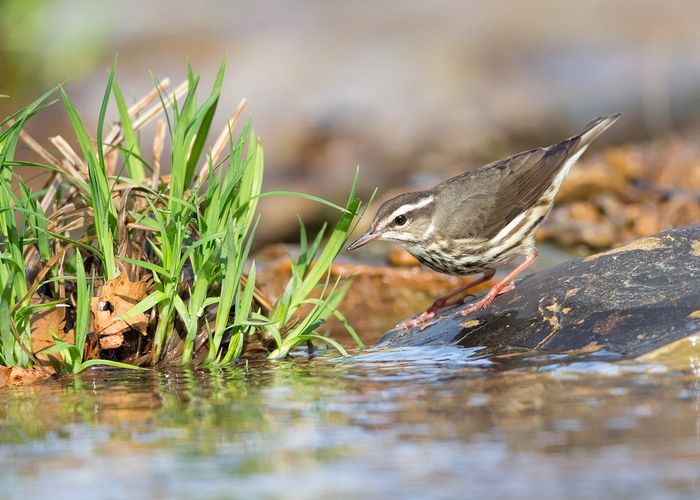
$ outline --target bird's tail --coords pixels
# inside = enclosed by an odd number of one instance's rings
[[[616,122],[621,115],[621,113],[617,113],[613,115],[596,118],[589,123],[579,135],[579,140],[578,149],[586,147],[594,140],[614,123]]]
[[[554,177],[552,181],[553,190],[551,192],[552,196],[557,192],[564,179],[572,167],[589,146],[591,142],[595,139],[615,122],[621,116],[621,112],[613,115],[603,117],[599,117],[591,121],[584,129],[581,133],[549,148],[548,152],[559,151],[564,151],[565,158],[559,163],[560,167],[559,171]]]

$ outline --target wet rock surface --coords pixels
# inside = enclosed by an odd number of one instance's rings
[[[436,321],[423,327],[410,330],[397,329],[387,332],[376,347],[393,347],[454,344],[466,347],[482,346],[501,352],[532,350],[545,352],[584,353],[609,358],[633,358],[643,355],[700,332],[700,224],[680,229],[674,229],[635,241],[625,246],[579,260],[568,262],[528,276],[516,282],[516,290],[497,297],[490,307],[466,317],[460,316],[460,307],[444,311]]]

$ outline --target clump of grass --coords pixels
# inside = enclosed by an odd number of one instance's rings
[[[154,91],[129,108],[116,81],[114,67],[109,75],[93,139],[64,87],[57,89],[70,120],[79,149],[78,153],[61,137],[51,139],[60,156],[56,156],[23,132],[25,122],[53,103],[53,90],[0,124],[0,364],[26,367],[41,361],[36,357],[56,356],[63,369],[74,373],[100,362],[125,366],[151,366],[170,363],[222,365],[242,357],[253,342],[267,350],[269,358],[283,357],[300,344],[321,340],[346,355],[342,345],[318,332],[324,321],[333,315],[343,322],[360,346],[362,342],[337,309],[348,287],[329,280],[331,264],[343,245],[361,206],[356,194],[357,176],[344,207],[298,192],[261,192],[264,170],[263,147],[249,122],[234,136],[244,101],[208,150],[211,127],[222,89],[225,67],[223,62],[213,85],[201,103],[196,102],[201,79],[189,69],[187,81],[169,93],[170,81],[156,82]],[[249,257],[258,219],[256,208],[261,196],[302,196],[337,208],[340,217],[325,241],[326,227],[310,242],[301,224],[301,251],[284,292],[275,302],[264,296],[256,285],[256,267]],[[52,346],[36,354],[32,348],[32,323],[39,311],[62,310],[62,320],[55,323]],[[52,175],[44,190],[31,193],[14,170],[20,165],[46,169]],[[14,154],[21,139],[41,157],[41,162],[18,161]],[[155,139],[149,159],[139,132],[155,121]],[[106,115],[113,101],[120,121],[106,133]],[[170,175],[161,175],[162,163],[170,163]]]

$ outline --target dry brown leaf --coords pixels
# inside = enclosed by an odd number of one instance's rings
[[[147,333],[148,317],[143,313],[138,314],[126,320],[116,319],[147,296],[148,284],[143,281],[131,281],[125,271],[105,284],[99,297],[92,297],[91,306],[94,319],[94,330],[100,337],[100,344],[102,348],[111,349],[121,346],[124,338],[123,334],[130,329],[136,330],[143,335]]]
[[[72,330],[65,332],[65,325],[66,321],[65,314],[66,310],[62,307],[58,307],[49,310],[37,312],[32,316],[31,327],[31,346],[37,358],[43,361],[51,361],[50,356],[40,352],[54,345],[55,341],[53,337],[55,334],[62,340],[69,343],[74,343],[74,335]]]
[[[118,348],[122,346],[124,342],[124,337],[123,332],[118,333],[106,336],[100,338],[100,349],[114,349]]]

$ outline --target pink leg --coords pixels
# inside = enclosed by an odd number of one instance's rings
[[[466,308],[460,313],[462,316],[466,316],[476,311],[489,305],[498,295],[514,289],[514,285],[513,281],[515,277],[532,264],[536,259],[538,255],[536,250],[530,255],[510,273],[495,285],[491,289],[482,299]]]
[[[488,271],[483,273],[481,277],[475,279],[468,282],[464,285],[446,294],[435,299],[432,305],[426,310],[424,314],[434,313],[438,310],[445,307],[462,303],[464,299],[462,298],[450,302],[450,299],[468,290],[473,287],[491,279],[495,273],[494,271]]]
[[[454,301],[450,302],[451,298],[462,293],[475,286],[491,279],[495,272],[493,271],[486,271],[480,277],[470,281],[464,285],[442,296],[439,296],[428,309],[413,319],[405,321],[397,326],[409,329],[425,322],[435,316],[435,313],[442,308],[462,303],[465,298],[461,298]]]

